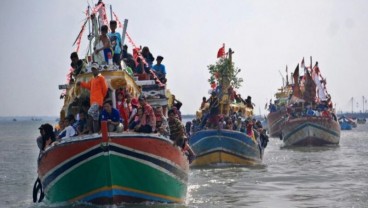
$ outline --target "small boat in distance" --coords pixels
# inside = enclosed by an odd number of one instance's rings
[[[366,122],[366,118],[357,118],[357,123],[360,124],[365,124]]]
[[[352,126],[350,121],[344,116],[340,117],[338,120],[342,131],[343,130],[352,130]]]

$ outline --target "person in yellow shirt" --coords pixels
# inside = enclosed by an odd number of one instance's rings
[[[92,129],[94,133],[98,132],[100,128],[99,125],[99,119],[100,109],[102,108],[103,102],[107,92],[108,88],[105,79],[99,72],[99,66],[97,63],[93,63],[91,68],[94,77],[88,82],[77,82],[77,86],[87,89],[90,91],[90,107],[88,111],[88,113],[92,118],[93,120],[92,125],[93,125],[91,129]]]

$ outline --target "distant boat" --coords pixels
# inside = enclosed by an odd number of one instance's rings
[[[32,117],[31,120],[34,121],[41,121],[43,119],[39,118]]]
[[[360,124],[365,124],[366,123],[366,119],[364,118],[357,118],[357,123]]]
[[[343,116],[338,119],[340,126],[341,130],[352,130],[352,126],[348,119],[344,116]]]
[[[294,81],[292,95],[288,103],[288,117],[282,129],[282,137],[285,146],[318,146],[334,144],[339,144],[340,138],[340,126],[331,103],[331,99],[326,89],[325,79],[323,79],[317,61],[314,67],[304,67],[304,57],[302,63],[304,76],[299,76],[299,63],[297,66],[293,74]]]
[[[13,122],[16,122],[18,120],[15,118],[13,118]]]

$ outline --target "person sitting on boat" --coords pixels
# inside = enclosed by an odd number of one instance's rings
[[[74,115],[70,114],[71,115],[68,115],[64,121],[64,125],[66,126],[64,130],[60,132],[58,136],[56,137],[60,140],[61,140],[65,138],[76,136],[78,134],[76,128],[75,123],[75,119]]]
[[[50,124],[46,123],[44,124],[43,124],[39,127],[40,133],[41,134],[37,139],[37,144],[40,150],[40,153],[46,149],[48,147],[56,140],[55,135],[53,129],[53,128]]]
[[[79,119],[76,124],[76,129],[78,133],[78,135],[82,135],[87,134],[89,133],[89,129],[87,123],[87,119],[86,112],[82,110],[79,113]]]
[[[103,109],[101,113],[101,121],[107,121],[108,131],[109,132],[122,132],[124,127],[123,126],[122,122],[123,122],[120,116],[120,114],[118,110],[112,107],[112,103],[110,100],[106,100],[103,105]]]
[[[143,116],[143,109],[142,107],[138,107],[137,110],[136,114],[135,114],[133,119],[132,122],[129,123],[129,128],[127,129],[137,131],[140,127],[140,122]]]
[[[111,32],[107,34],[109,38],[111,43],[112,49],[114,52],[114,54],[112,58],[113,59],[113,63],[120,67],[121,69],[121,55],[122,47],[121,40],[121,36],[119,32],[115,32],[115,31],[117,27],[117,23],[115,20],[111,20],[110,23],[110,28]]]
[[[98,62],[100,64],[108,64],[109,62],[109,58],[112,59],[112,57],[113,53],[112,53],[110,40],[107,35],[108,30],[108,26],[106,25],[102,25],[100,29],[101,33],[101,34],[98,38],[98,40],[94,48],[94,60]]]
[[[202,102],[201,103],[200,110],[205,111],[207,108],[208,110],[209,104],[207,101],[206,97],[202,97]]]
[[[77,52],[72,52],[70,56],[71,62],[71,66],[73,69],[72,77],[75,80],[78,75],[86,72],[86,66],[84,61],[80,59],[79,58]]]
[[[143,114],[142,121],[141,119],[139,130],[138,128],[137,132],[146,133],[151,133],[155,131],[156,122],[156,118],[154,114],[153,108],[147,102],[145,96],[141,95],[138,100],[140,104],[140,105],[143,109]]]
[[[168,137],[170,135],[170,131],[167,118],[164,116],[162,107],[156,107],[154,111],[155,112],[156,120],[156,129],[157,133],[158,133],[166,137]]]
[[[91,69],[92,67],[92,72],[94,77],[88,82],[82,82],[78,81],[76,86],[80,86],[89,90],[90,90],[90,108],[88,109],[88,113],[91,117],[93,121],[91,122],[92,126],[89,128],[95,133],[99,131],[99,116],[101,106],[102,108],[104,98],[106,95],[108,88],[105,79],[99,72],[99,65],[95,63],[93,63]]]
[[[247,96],[247,98],[244,102],[244,103],[246,106],[247,107],[253,109],[255,105],[256,104],[252,103],[251,96]]]
[[[306,112],[306,116],[315,116],[315,112],[312,110],[311,106],[307,106]]]
[[[152,68],[153,63],[155,59],[151,53],[148,47],[146,46],[144,47],[143,48],[141,54],[145,60],[148,65],[149,68]]]
[[[137,64],[133,72],[136,74],[138,74],[140,80],[144,80],[148,79],[149,74],[150,72],[150,68],[143,63],[142,59],[138,57],[137,60]]]
[[[132,54],[128,53],[128,47],[129,46],[125,45],[124,44],[122,54],[122,58],[127,67],[129,67],[133,72],[136,66],[136,62],[135,62]]]
[[[170,132],[170,140],[171,140],[178,146],[183,148],[184,146],[185,138],[185,134],[184,127],[181,122],[177,117],[175,111],[172,109],[171,108],[168,112],[168,121]]]
[[[166,83],[167,79],[166,81],[166,72],[165,65],[162,64],[162,60],[165,59],[161,56],[157,56],[156,60],[157,62],[157,64],[153,65],[152,69],[153,69],[156,74],[157,78],[162,82],[160,83]]]
[[[139,103],[137,98],[132,98],[130,103],[131,105],[131,109],[129,114],[128,125],[130,125],[134,120],[137,113],[138,107],[139,107]]]

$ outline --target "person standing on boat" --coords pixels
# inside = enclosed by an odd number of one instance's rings
[[[123,126],[122,122],[123,122],[120,116],[120,114],[118,110],[112,107],[112,102],[109,100],[108,100],[104,102],[103,109],[101,115],[101,121],[107,121],[108,129],[109,132],[122,132],[123,130]]]
[[[82,82],[78,81],[76,86],[80,86],[83,88],[90,90],[90,108],[88,109],[88,113],[92,118],[93,122],[91,127],[89,128],[95,133],[99,131],[99,116],[100,108],[102,107],[104,98],[106,95],[108,88],[105,79],[99,72],[98,68],[99,68],[98,64],[94,63],[92,65],[92,72],[94,77],[88,82]]]
[[[96,44],[94,48],[94,60],[100,64],[108,64],[110,59],[112,58],[112,53],[110,40],[107,35],[108,30],[108,26],[106,25],[102,25],[100,31],[101,33],[96,40],[97,40]]]
[[[143,109],[143,113],[142,120],[141,118],[139,129],[138,127],[137,132],[146,133],[151,133],[155,131],[156,123],[156,118],[152,107],[146,102],[146,98],[142,95],[141,95],[138,100],[140,104],[140,105]]]
[[[109,38],[114,52],[113,59],[113,63],[120,67],[121,69],[121,54],[122,50],[121,37],[120,33],[115,31],[117,27],[117,23],[115,20],[111,20],[110,23],[110,28],[111,32],[107,34]]]

